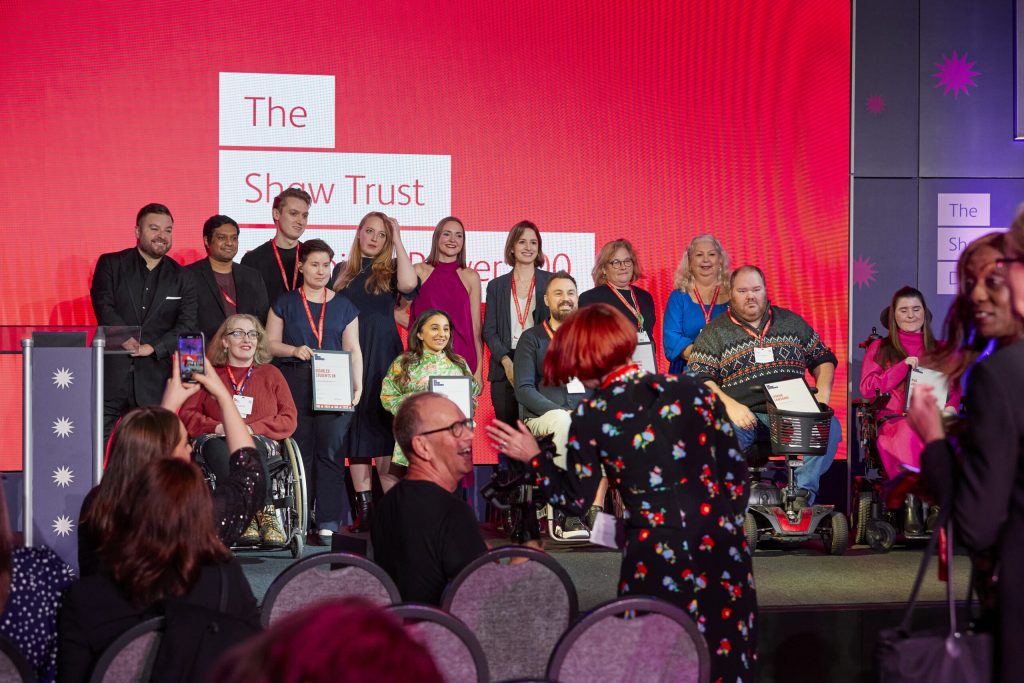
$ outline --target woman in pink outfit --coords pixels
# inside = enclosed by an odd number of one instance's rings
[[[896,291],[887,310],[889,335],[874,342],[867,348],[862,366],[860,393],[865,399],[874,396],[876,391],[889,394],[889,400],[879,415],[877,448],[888,477],[893,478],[908,467],[917,472],[924,445],[905,417],[908,380],[911,370],[919,366],[929,367],[929,356],[936,347],[936,341],[930,327],[931,315],[920,290],[907,286]],[[961,396],[959,384],[949,387],[944,411],[952,415],[957,412]],[[908,530],[919,529],[921,523],[917,516],[913,497],[908,495],[907,508]]]

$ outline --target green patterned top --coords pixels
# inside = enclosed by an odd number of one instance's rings
[[[381,403],[385,409],[394,414],[404,399],[411,394],[428,390],[430,376],[454,376],[465,375],[471,377],[473,398],[479,396],[481,388],[476,381],[459,366],[453,362],[442,352],[436,353],[424,348],[422,359],[409,367],[409,381],[403,385],[399,384],[401,372],[401,361],[405,353],[393,361],[382,382]],[[392,462],[397,465],[408,466],[408,461],[396,442]]]

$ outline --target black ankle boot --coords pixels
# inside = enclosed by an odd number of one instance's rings
[[[373,503],[373,495],[372,491],[361,491],[355,493],[355,500],[356,506],[354,523],[349,527],[349,531],[353,533],[367,533],[370,531]]]
[[[904,514],[905,516],[903,529],[905,534],[918,535],[923,532],[923,527],[917,512],[916,497],[912,494],[907,494],[904,506]]]

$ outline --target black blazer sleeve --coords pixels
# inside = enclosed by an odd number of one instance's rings
[[[507,278],[503,276],[487,283],[486,302],[482,332],[483,341],[491,352],[490,368],[488,379],[504,378],[504,373],[501,366],[501,359],[511,352],[510,339],[503,339],[510,336],[510,331],[504,333],[503,325],[498,319],[503,311],[507,317],[508,307],[510,303],[510,286],[505,286]],[[509,324],[506,319],[504,328]]]
[[[252,268],[240,269],[240,277],[236,279],[236,287],[240,287],[240,280],[244,281],[245,298],[238,303],[242,308],[242,312],[252,314],[265,323],[269,309],[269,297],[266,286],[260,273]]]
[[[169,295],[181,296],[177,311],[155,311],[144,321],[144,336],[146,327],[156,325],[167,330],[151,343],[154,347],[156,358],[161,359],[169,357],[177,348],[177,337],[181,334],[198,331],[198,308],[195,288],[191,276],[178,263],[174,263],[174,277],[172,281],[173,292]],[[159,314],[162,319],[150,321]]]
[[[93,309],[98,325],[127,325],[131,324],[123,318],[117,309],[116,293],[120,284],[119,279],[120,272],[119,254],[109,253],[100,256],[95,269],[90,292]]]

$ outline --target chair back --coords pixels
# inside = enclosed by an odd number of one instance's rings
[[[554,644],[575,618],[578,606],[576,591],[568,574],[559,563],[543,552],[518,546],[508,546],[490,551],[465,567],[446,589],[442,599],[442,608],[461,620],[477,637],[486,655],[492,680],[544,677],[548,659]],[[524,558],[528,561],[517,564],[502,564],[503,559]]]
[[[268,588],[261,610],[261,622],[264,627],[268,627],[285,616],[295,611],[327,600],[353,596],[365,599],[372,603],[384,606],[400,602],[401,598],[394,582],[381,567],[364,557],[348,553],[321,553],[296,561],[279,575]]]
[[[138,624],[121,635],[106,648],[97,663],[90,679],[91,683],[113,683],[142,682],[150,680],[164,630],[164,617],[156,617]]]
[[[20,681],[24,683],[30,683],[37,680],[35,670],[14,642],[0,633],[0,681]]]
[[[632,681],[656,681],[662,683],[707,683],[710,679],[710,654],[706,643],[695,623],[682,609],[663,600],[650,597],[630,597],[606,602],[584,617],[563,635],[556,646],[547,671],[547,678],[564,683],[624,683]]]
[[[390,607],[390,611],[405,622],[407,631],[428,650],[444,679],[449,683],[487,683],[490,679],[486,657],[478,640],[464,623],[448,613],[432,606],[416,604],[403,604]]]

